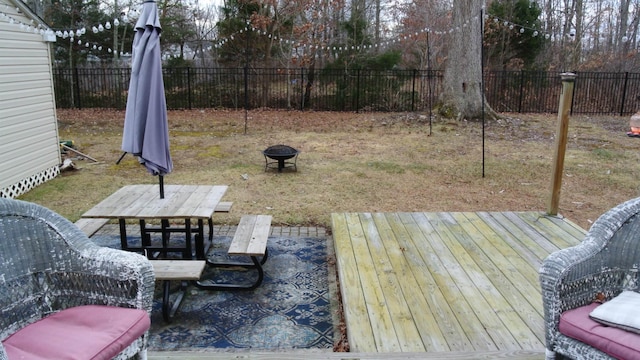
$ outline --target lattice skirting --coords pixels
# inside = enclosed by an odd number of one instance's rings
[[[32,175],[31,177],[24,179],[17,183],[11,186],[4,188],[0,189],[0,197],[7,198],[15,198],[22,194],[23,194],[37,186],[56,177],[56,176],[60,174],[60,169],[58,165],[42,171],[40,173]]]

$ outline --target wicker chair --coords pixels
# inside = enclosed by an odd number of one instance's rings
[[[545,322],[546,358],[553,359],[558,354],[577,359],[612,359],[608,355],[586,344],[561,334],[558,327],[560,316],[563,312],[590,304],[599,296],[604,295],[603,300],[609,300],[624,290],[639,291],[640,251],[640,198],[635,198],[609,210],[594,222],[583,241],[579,245],[558,251],[550,255],[543,263],[540,272]]]
[[[75,225],[59,215],[41,206],[27,202],[0,198],[0,341],[4,341],[11,335],[37,321],[61,310],[87,305],[104,305],[145,310],[147,317],[151,309],[153,299],[154,279],[153,270],[147,258],[137,254],[96,246]],[[118,350],[125,348],[115,358],[122,359],[146,357],[148,323],[143,334],[129,345],[118,346]],[[8,358],[5,349],[0,342],[0,360]],[[38,343],[44,339],[33,339]]]

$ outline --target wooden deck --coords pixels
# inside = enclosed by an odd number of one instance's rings
[[[543,313],[538,271],[541,262],[551,252],[577,244],[584,237],[585,231],[570,221],[536,212],[475,212],[453,213],[332,213],[332,231],[348,338],[352,352],[366,353],[423,352],[453,355],[466,353],[504,355],[519,353],[544,355]]]

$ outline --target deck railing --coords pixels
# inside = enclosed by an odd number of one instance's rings
[[[250,109],[261,108],[331,111],[384,111],[388,112],[427,111],[435,104],[442,90],[443,72],[438,70],[396,70],[384,71],[362,70],[323,70],[310,73],[308,69],[260,68],[208,68],[183,67],[163,69],[167,106],[171,109],[216,108]],[[559,72],[526,71],[489,71],[484,74],[485,96],[493,109],[499,112],[552,113],[557,111],[559,94],[562,88]],[[54,68],[53,73],[57,108],[125,108],[130,75],[130,68],[95,67],[91,68]],[[587,114],[629,115],[638,111],[640,99],[640,73],[615,73],[577,72],[572,114]]]

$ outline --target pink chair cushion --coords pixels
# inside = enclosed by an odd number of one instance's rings
[[[559,332],[574,339],[578,340],[612,356],[621,359],[640,359],[640,335],[614,327],[606,326],[591,319],[589,315],[593,309],[601,304],[595,303],[564,312],[561,316],[559,324]]]
[[[9,359],[28,359],[32,360],[47,359],[110,359],[114,357],[147,331],[150,326],[150,319],[146,311],[138,309],[133,309],[110,306],[86,305],[67,309],[53,314],[25,327],[9,337],[2,342],[4,346]]]

